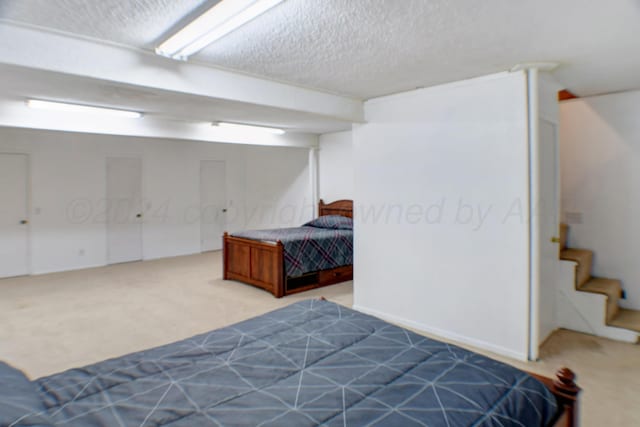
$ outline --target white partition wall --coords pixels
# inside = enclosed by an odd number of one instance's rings
[[[528,358],[529,322],[529,231],[528,224],[529,194],[526,74],[520,73],[502,74],[371,100],[365,106],[367,123],[354,129],[355,187],[355,307],[430,332],[520,359]]]

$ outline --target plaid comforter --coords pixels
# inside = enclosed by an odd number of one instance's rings
[[[233,233],[232,236],[255,240],[273,242],[282,241],[284,248],[284,256],[285,270],[287,277],[297,277],[307,273],[353,264],[353,231],[344,229],[329,229],[306,226],[301,227],[263,230],[252,230]]]

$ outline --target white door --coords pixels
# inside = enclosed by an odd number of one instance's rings
[[[28,156],[21,154],[0,154],[0,277],[14,277],[28,274],[28,233],[29,229],[28,220]]]
[[[558,165],[557,125],[542,118],[539,122],[540,177],[541,205],[537,208],[537,213],[540,217],[540,284],[539,307],[539,343],[543,342],[556,327],[555,310],[556,282],[559,269],[559,246],[552,239],[559,236],[559,215],[558,196],[559,192]]]
[[[201,248],[202,252],[218,250],[222,250],[222,236],[226,227],[226,192],[225,163],[222,161],[213,161],[205,160],[201,161],[200,180],[201,204],[200,214],[201,226]]]
[[[107,158],[107,247],[108,263],[113,264],[141,260],[142,255],[142,167],[140,158]]]

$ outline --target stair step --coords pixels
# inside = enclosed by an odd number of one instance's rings
[[[620,308],[620,309],[616,317],[610,321],[608,325],[635,331],[640,333],[640,311]]]
[[[560,259],[577,262],[576,273],[576,287],[579,288],[585,284],[591,278],[591,270],[593,259],[593,251],[581,249],[565,249],[560,252]]]
[[[568,225],[564,223],[560,223],[560,250],[563,250],[567,248],[568,234]]]
[[[620,281],[615,279],[599,278],[592,277],[584,284],[577,289],[581,291],[602,294],[607,296],[606,322],[609,323],[618,315],[620,309],[618,303],[622,294],[622,286]]]

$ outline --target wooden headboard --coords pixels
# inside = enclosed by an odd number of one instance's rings
[[[319,216],[334,215],[339,215],[351,218],[353,218],[353,200],[341,200],[335,201],[331,203],[325,204],[322,198],[319,202]]]

